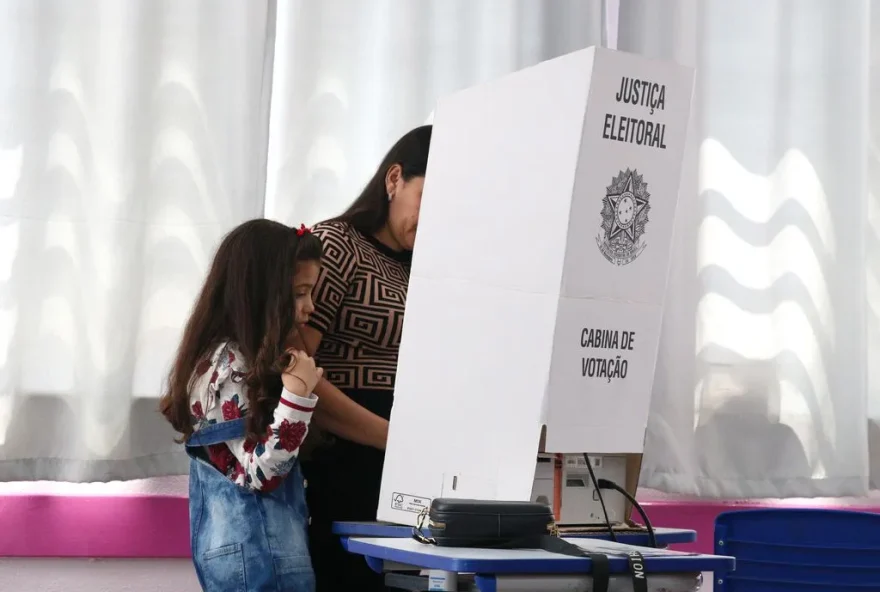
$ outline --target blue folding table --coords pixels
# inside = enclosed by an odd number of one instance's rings
[[[343,538],[344,547],[351,553],[363,555],[372,569],[378,572],[426,572],[437,590],[473,590],[481,592],[592,591],[591,559],[526,549],[504,550],[438,547],[424,544],[409,538]],[[692,592],[699,588],[702,572],[729,572],[735,569],[735,560],[730,557],[697,554],[641,547],[592,539],[566,538],[588,553],[599,553],[609,556],[611,576],[608,592],[622,592],[630,590],[632,581],[629,572],[628,552],[635,549],[643,555],[649,591]],[[427,589],[419,586],[410,587],[408,580],[397,582],[386,576],[388,586],[415,589]]]
[[[334,522],[333,527],[333,533],[343,538],[358,537],[385,538],[410,538],[412,534],[412,527],[380,522]],[[655,536],[659,546],[664,547],[673,544],[691,543],[695,541],[697,534],[694,530],[670,528],[655,528]],[[626,530],[621,532],[616,532],[617,542],[645,547],[649,545],[650,540],[647,531]],[[568,538],[585,538],[601,540],[611,540],[607,531],[590,530],[578,532],[563,532],[562,535]]]

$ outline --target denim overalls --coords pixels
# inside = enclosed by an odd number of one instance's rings
[[[246,421],[242,418],[203,427],[192,435],[186,445],[190,461],[189,501],[192,556],[200,584],[206,592],[314,592],[315,580],[309,554],[307,533],[308,517],[303,480],[298,461],[279,488],[267,494],[249,490],[234,483],[201,457],[198,448],[244,437]]]

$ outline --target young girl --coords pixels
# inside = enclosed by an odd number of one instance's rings
[[[189,497],[192,555],[199,582],[207,592],[293,591],[311,592],[315,586],[307,539],[308,514],[297,456],[318,399],[312,392],[323,372],[307,354],[289,348],[292,339],[314,310],[311,294],[318,276],[322,248],[320,240],[304,226],[295,229],[261,218],[239,225],[223,239],[187,325],[169,377],[168,389],[161,401],[161,412],[182,435],[191,460]]]

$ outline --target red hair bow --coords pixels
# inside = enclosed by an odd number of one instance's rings
[[[311,233],[311,229],[307,227],[303,224],[301,224],[300,229],[299,227],[296,231],[297,236],[301,237],[306,233]]]

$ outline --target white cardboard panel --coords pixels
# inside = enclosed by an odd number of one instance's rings
[[[442,98],[437,106],[411,276],[473,280],[479,283],[535,292],[556,293],[560,285],[571,197],[592,62],[593,50],[583,50]]]
[[[641,451],[649,407],[693,73],[678,66],[590,48],[443,98],[438,104],[405,318],[378,519],[414,525],[419,510],[438,496],[528,500],[531,494],[541,425],[547,423],[547,451],[617,454]],[[615,140],[613,118],[622,116],[664,126],[662,147]],[[631,238],[639,254],[620,262],[604,255],[599,227],[613,219],[618,222],[617,237],[632,222],[641,224]],[[652,93],[665,84],[663,108],[629,104],[615,100],[622,79],[649,80]],[[627,363],[625,378],[584,376],[583,358],[617,359],[618,350]],[[583,328],[617,330],[617,349],[580,345]],[[621,184],[609,188],[612,177],[626,177],[635,169],[648,186]],[[620,350],[623,333],[635,335],[634,347]],[[648,200],[650,219],[638,218]],[[625,251],[618,237],[616,254]]]
[[[674,64],[647,60],[630,54],[599,49],[595,63],[571,208],[562,295],[574,297],[588,297],[661,304],[665,289],[680,179],[681,163],[686,135],[693,80],[693,70]],[[627,137],[629,129],[635,130],[662,127],[659,145],[645,145],[617,140],[621,118],[628,118],[621,137]],[[642,81],[651,82],[652,97],[663,97],[662,103],[629,104],[615,100],[624,86],[628,91],[632,80],[638,81],[639,100],[644,93]],[[620,246],[615,253],[608,252],[605,221]],[[603,255],[603,251],[609,254],[613,262]]]
[[[392,508],[393,493],[434,498],[445,490],[452,497],[477,497],[491,500],[498,495],[515,493],[529,496],[535,459],[530,470],[522,470],[522,457],[537,449],[541,426],[541,411],[550,363],[557,297],[456,281],[411,277],[403,332],[406,345],[401,347],[380,498],[378,519],[413,524],[416,514]],[[451,479],[457,475],[458,491],[451,492]]]
[[[642,453],[651,394],[661,322],[661,309],[660,305],[617,302],[600,300],[563,298],[559,305],[547,400],[547,452],[629,453]]]

